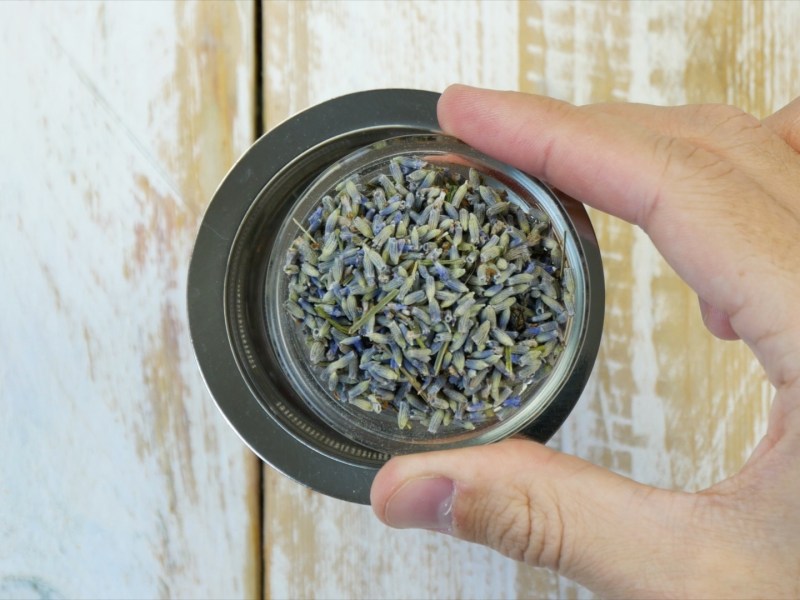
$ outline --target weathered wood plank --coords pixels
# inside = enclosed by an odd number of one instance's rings
[[[732,102],[763,116],[797,95],[799,63],[795,40],[800,20],[800,5],[792,3],[726,2],[664,3],[639,2],[397,3],[268,2],[264,4],[265,117],[267,128],[308,105],[347,92],[378,87],[421,87],[439,90],[452,81],[543,93],[580,103],[621,100],[670,104],[690,102]],[[659,256],[646,236],[624,223],[592,211],[604,257],[607,281],[606,329],[599,359],[584,397],[552,445],[642,481],[668,487],[699,489],[736,471],[763,432],[772,391],[744,344],[715,341],[703,328],[696,299]],[[372,520],[369,509],[333,501],[305,490],[268,470],[265,503],[265,589],[269,597],[367,598],[458,597],[589,597],[587,590],[549,573],[516,565],[482,549],[432,534],[388,531]]]
[[[260,550],[258,546],[258,465],[213,407],[197,370],[189,342],[185,302],[186,269],[199,218],[219,180],[253,136],[253,12],[251,3],[112,3],[4,4],[0,8],[1,131],[0,278],[4,299],[0,325],[0,539],[0,597],[238,597],[260,594]]]

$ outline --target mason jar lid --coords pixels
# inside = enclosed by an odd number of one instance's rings
[[[599,348],[604,308],[604,283],[597,241],[583,206],[550,190],[546,185],[439,132],[436,116],[438,94],[426,91],[391,89],[357,93],[331,100],[299,113],[260,138],[232,168],[213,197],[202,222],[190,264],[188,284],[189,321],[193,345],[203,376],[220,410],[240,436],[260,458],[293,479],[329,496],[368,504],[371,481],[384,462],[393,454],[488,443],[516,433],[544,443],[562,425],[586,384]],[[340,179],[374,166],[401,153],[437,158],[450,165],[470,165],[515,191],[521,202],[534,201],[547,212],[564,248],[565,257],[576,275],[575,312],[566,334],[566,347],[550,375],[512,417],[472,433],[437,436],[415,431],[412,435],[386,426],[386,419],[375,419],[339,407],[325,393],[308,361],[303,360],[302,347],[281,306],[283,283],[281,268],[289,242],[323,190]]]

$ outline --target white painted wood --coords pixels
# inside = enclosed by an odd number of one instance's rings
[[[368,509],[325,498],[266,470],[264,545],[259,547],[257,463],[216,412],[201,381],[188,343],[184,286],[188,259],[199,218],[221,176],[252,139],[253,5],[242,3],[0,3],[0,292],[0,597],[252,597],[260,595],[261,552],[265,560],[264,596],[275,598],[467,598],[590,597],[588,591],[550,573],[518,565],[484,548],[428,533],[391,531],[375,521]],[[263,3],[265,120],[268,126],[314,103],[355,90],[397,86],[439,90],[452,81],[545,93],[577,102],[628,100],[662,103],[727,101],[763,116],[798,94],[800,3],[507,2],[268,2]],[[605,336],[595,372],[579,405],[552,445],[648,483],[696,490],[735,471],[763,431],[771,390],[744,346],[714,341],[702,328],[694,297],[659,258],[646,237],[619,222],[593,212],[609,281]]]
[[[257,465],[215,410],[203,386],[189,345],[185,301],[186,269],[199,217],[218,181],[252,137],[253,26],[251,4],[109,3],[0,3],[0,265],[0,537],[0,597],[243,597],[258,594]]]

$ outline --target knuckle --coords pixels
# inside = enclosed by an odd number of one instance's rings
[[[758,119],[746,111],[736,106],[727,104],[702,104],[695,107],[694,120],[699,127],[708,127],[708,132],[712,132],[720,126],[728,124],[738,127],[760,127],[761,123]]]
[[[526,499],[511,488],[502,493],[482,494],[471,501],[465,519],[459,519],[459,533],[471,540],[490,546],[505,555],[517,560],[522,560],[524,551],[530,532],[530,521]]]
[[[659,135],[654,137],[652,153],[654,163],[662,165],[659,184],[653,188],[657,191],[648,198],[644,198],[640,205],[639,213],[636,218],[636,223],[646,231],[663,203],[664,192],[673,176],[674,167],[678,146],[685,144],[676,137]],[[682,152],[685,156],[687,151]]]
[[[502,495],[495,494],[476,497],[469,508],[469,520],[460,520],[460,536],[489,546],[506,556],[530,565],[558,570],[562,563],[564,523],[557,498],[544,490],[534,490],[521,486],[509,486]]]
[[[695,119],[700,135],[712,141],[716,140],[723,148],[728,146],[731,142],[740,143],[744,133],[760,131],[764,129],[761,121],[751,114],[742,109],[732,105],[721,104],[698,105],[695,115]],[[757,141],[761,141],[760,136]]]
[[[549,568],[559,572],[563,564],[565,523],[561,510],[561,505],[557,498],[541,493],[535,498],[529,498],[527,510],[529,521],[529,531],[522,558],[526,563]]]
[[[718,190],[723,189],[725,194],[731,192],[725,182],[731,185],[741,185],[741,177],[737,176],[738,168],[721,150],[703,146],[686,139],[668,136],[658,136],[654,139],[652,148],[653,160],[662,165],[659,183],[651,197],[643,199],[636,223],[647,231],[666,204],[666,197],[683,193],[688,184],[690,189],[697,189],[698,184],[702,184],[701,189]]]
[[[563,159],[563,153],[569,151],[569,146],[560,143],[558,136],[551,135],[544,140],[538,155],[538,164],[536,169],[543,179],[552,180],[555,176],[554,171],[556,167]],[[548,104],[548,118],[550,122],[556,123],[560,122],[567,123],[573,123],[572,127],[578,127],[591,117],[582,107],[576,107],[568,103],[559,101],[553,101]],[[520,140],[523,136],[528,137],[531,132],[540,128],[536,123],[522,122],[516,137]]]

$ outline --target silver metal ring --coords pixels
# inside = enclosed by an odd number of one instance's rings
[[[216,192],[202,221],[190,265],[188,281],[189,322],[193,345],[204,379],[221,412],[249,447],[267,463],[298,482],[333,497],[367,504],[372,479],[389,456],[362,446],[330,429],[305,407],[281,369],[268,335],[263,304],[263,291],[270,246],[293,202],[326,167],[354,150],[383,139],[413,133],[439,133],[436,113],[437,93],[416,90],[388,89],[360,92],[331,100],[299,113],[260,138],[233,167]],[[560,198],[572,222],[583,259],[588,292],[585,326],[580,339],[580,350],[558,396],[538,418],[524,430],[523,435],[543,443],[553,435],[573,408],[586,383],[597,354],[602,328],[605,286],[597,241],[583,205],[567,198]]]

